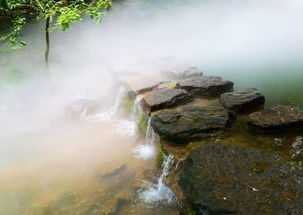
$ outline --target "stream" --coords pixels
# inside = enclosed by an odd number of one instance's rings
[[[132,118],[118,117],[124,90],[120,89],[116,97],[116,100],[112,106],[104,112],[89,115],[84,111],[80,112],[80,120],[72,121],[57,119],[42,120],[43,126],[33,119],[33,124],[22,132],[3,132],[0,138],[0,142],[7,142],[1,145],[1,157],[0,214],[12,215],[29,214],[35,215],[44,214],[79,214],[83,215],[96,214],[175,214],[178,210],[178,203],[172,192],[163,182],[163,177],[167,176],[173,157],[165,157],[162,170],[158,170],[154,162],[156,150],[153,140],[155,134],[148,126],[146,138],[136,131],[136,123]],[[22,116],[18,119],[9,119],[16,123],[20,123]],[[74,106],[72,111],[78,110]]]

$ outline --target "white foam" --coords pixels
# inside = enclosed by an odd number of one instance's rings
[[[150,144],[143,144],[145,145],[140,145],[133,150],[134,154],[135,152],[135,157],[137,158],[146,160],[151,159],[155,157],[155,146]]]
[[[141,101],[143,97],[142,95],[137,95],[136,99],[135,99],[132,111],[132,120],[137,121],[138,115],[142,113],[142,110]]]
[[[108,121],[112,120],[118,111],[122,101],[122,99],[125,94],[125,89],[122,87],[120,87],[118,94],[116,98],[115,103],[108,111],[98,113],[94,115],[86,115],[86,113],[84,113],[84,117],[83,115],[84,120],[93,122]]]
[[[169,155],[171,156],[165,156],[165,158],[162,167],[163,167],[162,172],[156,184],[150,183],[145,182],[145,185],[147,185],[147,189],[140,192],[139,195],[140,200],[147,204],[151,206],[156,206],[160,204],[164,204],[168,205],[173,204],[177,202],[177,199],[175,195],[170,188],[166,186],[164,182],[164,178],[169,175],[170,169],[173,163],[173,156]]]
[[[116,123],[115,130],[118,135],[125,136],[134,136],[136,131],[136,126],[135,122],[134,122],[130,120],[117,120]]]

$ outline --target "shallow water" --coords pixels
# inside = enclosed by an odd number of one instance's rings
[[[173,205],[166,205],[165,201],[155,207],[140,198],[140,191],[148,188],[144,182],[150,180],[143,175],[145,170],[157,170],[153,157],[144,158],[136,156],[133,150],[145,144],[145,138],[135,132],[134,121],[115,116],[105,120],[85,120],[68,121],[61,118],[44,121],[45,126],[43,127],[33,125],[21,132],[17,131],[8,133],[1,133],[0,138],[1,145],[0,200],[0,214],[15,215],[82,214],[80,215],[100,214],[175,214],[177,210]],[[98,119],[101,114],[95,114]],[[21,123],[15,119],[15,123]]]

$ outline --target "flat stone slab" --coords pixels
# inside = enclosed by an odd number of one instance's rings
[[[140,94],[152,90],[162,83],[163,79],[156,77],[142,77],[141,79],[137,77],[132,79],[130,78],[126,81],[124,81],[125,85],[126,83],[128,87],[137,94]]]
[[[206,137],[210,137],[222,132],[229,128],[234,124],[236,115],[222,107],[210,106],[205,107],[193,106],[188,106],[190,107],[185,107],[178,111],[174,110],[166,110],[159,112],[152,116],[151,125],[155,132],[162,138],[174,144],[181,144],[186,143],[193,140],[198,140]]]
[[[217,97],[226,92],[230,92],[233,91],[233,82],[225,80],[220,77],[212,76],[203,76],[200,78],[193,78],[182,80],[180,80],[177,84],[177,88],[183,89],[188,91],[192,93],[193,95],[202,96]]]
[[[192,95],[188,92],[184,90],[180,89],[168,88],[166,88],[161,89],[156,89],[149,93],[145,96],[143,97],[141,102],[143,110],[149,113],[158,110],[165,108],[173,107],[181,104],[185,104],[192,101],[193,99]]]
[[[241,91],[231,92],[225,93],[220,96],[220,101],[222,105],[226,108],[237,112],[241,112],[250,110],[259,107],[265,103],[265,98],[257,89],[253,88],[249,89],[246,89]]]
[[[214,144],[208,144],[192,152],[186,159],[181,169],[179,184],[183,193],[196,211],[196,214],[218,214],[223,215],[227,214],[244,215],[282,215],[289,214],[298,215],[302,214],[303,208],[303,168],[286,162],[277,155],[252,148],[212,143]]]
[[[164,72],[164,75],[168,78],[173,80],[177,80],[191,78],[199,78],[203,76],[203,72],[199,69],[195,67],[191,67],[181,72],[174,72],[172,71],[168,72]]]
[[[273,133],[287,131],[299,130],[303,130],[303,111],[300,109],[292,106],[286,105],[278,105],[274,107],[266,109],[260,112],[256,112],[249,115],[248,126],[253,130],[258,132],[267,133]]]

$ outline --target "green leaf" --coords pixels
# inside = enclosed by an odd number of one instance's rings
[[[0,7],[5,8],[3,9],[8,9],[8,5],[7,0],[0,0]]]

